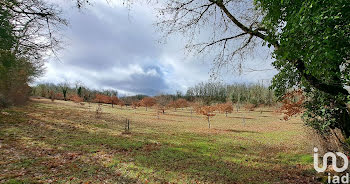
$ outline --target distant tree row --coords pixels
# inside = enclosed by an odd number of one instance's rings
[[[70,85],[69,83],[52,84],[50,83],[40,84],[36,86],[32,87],[32,95],[34,96],[38,96],[51,99],[53,100],[57,99],[58,100],[64,100],[79,101],[103,103],[110,103],[110,101],[114,103],[115,100],[111,99],[106,99],[112,97],[117,97],[119,93],[115,90],[102,90],[104,91],[93,90],[86,87],[77,81],[74,85]]]
[[[267,87],[261,84],[232,84],[228,85],[218,82],[211,82],[203,83],[203,82],[189,88],[186,93],[185,98],[190,101],[201,101],[205,104],[209,105],[211,104],[229,102],[241,104],[252,104],[256,106],[263,104],[264,105],[273,105],[276,101],[273,91]]]
[[[158,95],[153,98],[143,95],[137,95],[118,98],[118,92],[115,90],[107,90],[99,91],[90,89],[86,87],[79,82],[77,82],[73,85],[66,83],[62,83],[57,85],[53,84],[42,84],[32,87],[32,95],[53,99],[79,101],[105,103],[115,105],[121,102],[121,100],[124,105],[136,107],[143,106],[147,108],[156,105],[160,109],[170,108],[170,107],[175,109],[182,108],[189,106],[189,103],[196,103],[204,105],[211,105],[220,104],[228,102],[235,104],[249,104],[256,108],[259,105],[273,105],[276,101],[273,91],[262,85],[258,84],[235,84],[227,85],[217,82],[200,83],[188,89],[185,95],[178,91],[175,95],[165,94]],[[114,100],[110,98],[115,97]]]

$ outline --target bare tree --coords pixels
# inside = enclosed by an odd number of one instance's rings
[[[64,100],[67,101],[67,93],[69,89],[69,84],[66,82],[59,84],[59,86],[62,92]]]
[[[206,55],[210,53],[215,55],[214,62],[214,70],[220,69],[224,66],[232,66],[235,71],[242,71],[242,62],[247,53],[252,54],[252,50],[257,44],[261,44],[265,37],[264,29],[261,26],[262,15],[255,8],[253,1],[241,0],[209,0],[205,1],[201,0],[168,0],[165,7],[160,10],[160,17],[161,21],[157,23],[160,30],[165,33],[166,37],[173,34],[180,33],[184,34],[184,37],[188,38],[186,48],[190,53]],[[208,39],[199,39],[203,37]]]
[[[62,37],[59,32],[63,28],[68,25],[68,21],[61,17],[61,11],[57,5],[40,0],[0,0],[0,6],[4,9],[11,15],[14,27],[13,27],[12,31],[18,40],[15,45],[14,49],[15,53],[25,56],[32,59],[33,61],[37,61],[50,51],[54,54],[59,49],[62,42]]]

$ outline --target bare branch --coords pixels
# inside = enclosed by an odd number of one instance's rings
[[[63,27],[68,25],[67,20],[60,17],[61,11],[60,9],[57,9],[55,5],[45,2],[41,0],[24,0],[22,1],[0,1],[1,8],[8,12],[11,16],[11,20],[13,25],[12,31],[17,40],[14,50],[17,53],[23,56],[36,59],[40,58],[44,55],[48,54],[48,51],[51,51],[51,53],[55,54],[56,50],[60,49],[60,45],[62,40],[58,30]]]
[[[188,54],[200,54],[204,60],[213,59],[213,64],[217,69],[225,65],[232,64],[231,66],[241,71],[242,66],[241,62],[243,62],[247,54],[254,55],[254,49],[258,42],[263,42],[255,37],[265,40],[266,31],[261,25],[262,16],[254,10],[254,5],[251,1],[241,0],[227,0],[224,2],[209,0],[205,1],[201,0],[168,0],[166,6],[159,11],[159,19],[161,20],[157,25],[160,30],[165,33],[164,38],[167,38],[171,35],[181,33],[187,40],[187,44],[185,48]],[[208,53],[215,53],[214,58]],[[238,16],[234,15],[232,12],[238,14]]]
[[[207,47],[217,44],[217,43],[225,41],[224,42],[224,48],[225,48],[227,41],[233,39],[240,37],[248,33],[243,33],[230,37],[221,39],[210,43],[204,46],[199,52],[200,53],[206,49]]]
[[[233,16],[223,3],[222,1],[214,0],[208,0],[214,3],[226,14],[228,18],[232,20],[232,22],[236,25],[243,31],[246,33],[256,36],[264,40],[265,40],[266,36],[259,32],[259,30],[255,30],[251,29],[251,27],[249,28],[244,25]]]

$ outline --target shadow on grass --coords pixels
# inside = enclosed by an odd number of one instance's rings
[[[258,134],[262,134],[260,132],[254,131],[239,130],[229,129],[219,129],[213,128],[213,130],[222,131],[228,132],[239,133],[249,133]]]
[[[268,159],[275,157],[274,153],[281,151],[279,148],[271,147],[264,145],[255,145],[254,149],[250,147],[245,148],[232,146],[228,144],[217,147],[205,143],[201,144],[184,144],[177,146],[162,146],[159,150],[144,153],[140,152],[134,155],[133,158],[136,166],[141,169],[146,168],[150,169],[159,176],[171,175],[175,176],[189,178],[184,182],[225,183],[252,183],[275,182],[280,182],[286,173],[293,173],[289,179],[297,179],[299,175],[304,175],[304,172],[293,167],[287,162],[281,162],[281,160],[276,160]],[[271,154],[267,153],[260,153],[267,150],[271,151]],[[308,176],[301,180],[308,181]],[[231,153],[224,149],[231,149]],[[171,181],[176,182],[176,177]]]
[[[230,116],[226,118],[240,119],[244,119],[242,118],[247,119],[255,119],[257,118],[247,117],[240,117],[234,116]]]
[[[86,158],[94,152],[113,150],[123,152],[137,148],[142,147],[142,143],[135,141],[130,141],[125,138],[107,135],[102,133],[94,134],[90,132],[77,129],[72,129],[70,125],[55,124],[41,120],[40,122],[34,122],[24,118],[24,114],[21,115],[21,122],[16,118],[20,115],[14,113],[10,116],[6,117],[0,117],[0,138],[4,141],[1,141],[0,160],[0,183],[38,183],[58,182],[81,183],[84,181],[92,181],[99,183],[106,181],[114,183],[135,183],[139,182],[137,179],[116,173],[113,169],[106,167],[93,158]],[[51,125],[49,129],[45,124]]]
[[[12,146],[12,151],[21,153],[24,158],[37,159],[42,157],[43,161],[26,161],[21,166],[29,171],[23,176],[29,176],[36,172],[42,173],[44,178],[55,177],[67,181],[72,177],[79,181],[93,180],[98,181],[105,181],[110,180],[116,182],[136,183],[140,181],[138,177],[151,179],[155,182],[186,182],[193,183],[197,181],[212,183],[248,183],[279,182],[286,173],[292,173],[289,179],[295,177],[300,176],[303,171],[292,167],[294,163],[289,163],[290,154],[277,154],[284,150],[277,146],[272,146],[256,143],[244,143],[232,141],[221,142],[220,137],[203,136],[195,133],[183,133],[172,136],[163,134],[156,137],[153,133],[133,133],[127,137],[120,135],[112,135],[106,131],[92,131],[85,127],[71,126],[76,122],[81,122],[79,114],[61,112],[55,118],[66,121],[54,122],[41,119],[30,123],[24,118],[20,121],[14,121],[11,117],[5,120],[0,117],[1,124],[0,137],[8,142],[9,150]],[[106,152],[114,157],[114,164],[108,167],[90,157],[91,155],[99,152]],[[228,131],[239,133],[256,133],[258,132],[233,130],[229,129]],[[118,173],[114,172],[119,169],[124,166],[125,172]],[[40,145],[49,145],[51,149],[43,149]],[[73,157],[68,155],[75,151],[79,156]],[[129,172],[136,172],[132,177],[127,176]],[[33,141],[38,141],[38,145],[32,145]],[[298,163],[298,156],[292,158]],[[307,181],[310,177],[305,176],[303,180]],[[44,109],[40,109],[41,113],[45,114]],[[97,175],[104,175],[96,180]],[[102,125],[101,130],[108,129]],[[3,159],[5,154],[1,153]],[[57,167],[57,160],[60,160]],[[44,166],[44,170],[40,167]]]

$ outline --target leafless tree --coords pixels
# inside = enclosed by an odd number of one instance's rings
[[[51,53],[56,54],[56,51],[60,48],[62,41],[62,36],[59,31],[69,24],[61,15],[61,11],[57,5],[41,0],[0,0],[0,4],[1,8],[10,14],[13,25],[12,31],[18,41],[16,43],[14,49],[15,53],[28,58],[32,58],[33,61],[38,61],[45,54]]]
[[[243,0],[168,0],[165,7],[159,11],[159,19],[162,20],[156,24],[160,30],[164,32],[166,37],[173,34],[182,33],[188,39],[186,49],[190,53],[206,55],[210,53],[215,55],[214,60],[214,70],[218,70],[224,66],[232,66],[235,71],[242,71],[242,63],[247,53],[252,54],[257,44],[262,44],[266,36],[264,28],[261,25],[262,15],[255,8],[253,1]]]
[[[69,89],[69,83],[68,82],[64,82],[64,83],[59,84],[59,88],[61,89],[63,96],[64,100],[67,101],[67,93]]]

